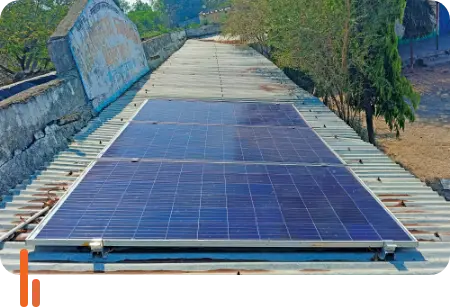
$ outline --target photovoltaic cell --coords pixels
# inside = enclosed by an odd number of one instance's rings
[[[263,127],[241,126],[214,126],[183,124],[173,124],[169,125],[163,124],[154,125],[146,123],[140,123],[132,122],[106,152],[102,157],[115,158],[132,158],[194,160],[221,161],[272,162],[313,163],[343,164],[337,157],[311,129],[291,127]]]
[[[218,240],[226,242],[231,240],[316,241],[380,241],[385,240],[410,241],[408,234],[397,224],[372,196],[345,167],[288,166],[274,165],[200,163],[151,162],[120,162],[100,161],[91,170],[39,233],[36,239],[91,239],[95,238],[141,240]]]
[[[261,126],[289,126],[308,127],[306,123],[291,104],[257,103],[242,103],[220,102],[209,103],[193,101],[179,101],[153,100],[148,102],[134,119],[136,121],[149,121],[179,123],[192,123],[208,125],[238,125]]]
[[[414,240],[344,165],[304,121],[292,105],[261,103],[215,103],[179,101],[175,102],[157,100],[148,102],[64,200],[31,235],[32,240],[67,242],[71,240],[107,239],[131,242],[141,240],[147,243],[181,241],[218,241],[222,247],[233,246],[232,242],[292,242],[296,244],[300,242],[342,242],[350,244],[357,242],[379,242],[390,240],[397,242],[410,242]],[[143,158],[138,162],[132,162],[132,158]]]

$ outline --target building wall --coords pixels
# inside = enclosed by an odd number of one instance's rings
[[[108,104],[113,101],[143,75],[149,71],[149,69],[140,38],[135,25],[129,20],[111,0],[90,0],[85,7],[69,34],[69,46],[80,74],[87,96],[96,110],[100,110]]]
[[[46,83],[27,89],[0,102],[0,196],[43,167],[61,150],[67,147],[72,136],[85,127],[90,119],[94,117],[105,106],[116,99],[136,81],[150,70],[157,67],[184,44],[187,37],[185,31],[166,34],[142,43],[134,25],[124,16],[110,0],[76,0],[66,16],[48,42],[49,53],[57,71],[56,79]],[[11,87],[20,86],[14,83]]]
[[[82,129],[93,116],[93,111],[91,105],[86,100],[82,84],[78,78],[67,76],[24,91],[0,102],[0,195],[6,193],[8,189],[13,187],[44,166],[46,162],[50,161],[56,153],[67,146],[70,137]]]
[[[185,43],[186,39],[186,31],[179,31],[181,32],[176,32],[162,35],[149,39],[143,42],[143,46],[144,50],[150,69],[153,70],[157,68],[160,65]]]
[[[219,33],[221,32],[221,28],[220,24],[208,24],[210,25],[203,26],[199,28],[189,29],[186,30],[186,34],[187,38],[197,38],[210,35],[214,35]]]

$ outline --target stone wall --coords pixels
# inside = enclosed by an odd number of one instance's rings
[[[78,0],[71,8],[68,14],[58,27],[49,42],[49,49],[52,60],[55,64],[59,76],[73,70],[76,70],[83,84],[86,95],[96,111],[99,111],[116,99],[141,77],[150,70],[145,55],[139,34],[135,26],[115,4],[112,0]]]
[[[52,159],[54,155],[67,146],[70,137],[82,129],[93,116],[92,106],[86,100],[82,84],[77,77],[66,76],[29,89],[0,102],[0,195],[25,179]]]
[[[155,69],[183,45],[187,38],[185,31],[167,34],[142,42],[137,34],[135,27],[117,8],[111,0],[77,0],[71,8],[67,16],[60,24],[48,43],[49,52],[57,71],[57,79],[23,91],[0,102],[0,196],[46,165],[61,150],[66,148],[72,136],[86,126],[89,120],[108,104],[116,99],[136,81],[151,69]]]
[[[201,26],[203,27],[192,29],[188,29],[186,30],[186,34],[187,38],[198,38],[206,36],[218,34],[221,32],[221,28],[220,24],[210,24],[212,25]]]
[[[147,40],[143,42],[143,46],[146,57],[148,61],[148,64],[151,70],[155,69],[161,64],[184,44],[186,40],[186,35],[185,31],[180,31],[155,37]]]

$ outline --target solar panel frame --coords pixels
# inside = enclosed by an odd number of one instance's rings
[[[230,248],[381,248],[387,243],[394,243],[397,247],[404,248],[412,248],[418,246],[418,241],[385,205],[381,201],[375,194],[356,174],[351,168],[346,168],[365,190],[377,201],[380,206],[390,217],[407,235],[410,240],[404,241],[392,241],[388,240],[370,241],[329,241],[325,240],[311,241],[277,240],[219,240],[203,239],[191,240],[155,239],[149,240],[131,239],[119,239],[97,238],[102,240],[104,246],[131,247],[184,247],[189,248],[193,247]],[[51,219],[72,193],[79,185],[102,157],[105,152],[109,149],[131,123],[131,120],[124,125],[110,142],[98,155],[96,160],[92,161],[51,211],[33,231],[27,239],[27,242],[36,246],[85,246],[92,240],[82,239],[41,239],[37,237],[40,232]],[[326,146],[342,163],[342,168],[347,165],[338,154],[319,136],[315,130],[309,127]],[[261,163],[246,163],[256,165],[292,165],[299,166],[299,163],[271,163],[263,162]],[[233,162],[207,162],[213,164],[236,164]],[[139,114],[139,110],[143,108],[147,103],[143,103],[135,115]],[[307,123],[299,111],[293,106],[303,120]]]

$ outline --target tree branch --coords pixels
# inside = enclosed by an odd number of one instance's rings
[[[5,72],[9,74],[13,75],[16,73],[6,67],[0,64],[0,69],[1,69]]]

